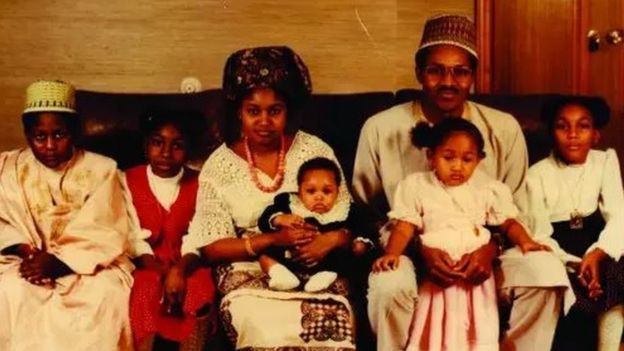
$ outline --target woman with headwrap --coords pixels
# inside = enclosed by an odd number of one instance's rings
[[[269,289],[267,276],[262,272],[256,259],[259,254],[272,247],[294,247],[294,258],[304,265],[313,266],[335,249],[350,246],[350,233],[344,229],[318,235],[311,226],[297,230],[285,228],[275,233],[259,234],[257,221],[265,207],[270,204],[277,193],[297,191],[297,172],[301,164],[307,160],[321,156],[336,160],[332,149],[317,137],[297,130],[296,117],[311,92],[311,85],[308,70],[298,55],[286,47],[257,47],[238,51],[230,56],[225,67],[223,86],[226,99],[225,143],[218,148],[205,163],[200,174],[196,212],[183,243],[184,262],[191,264],[201,255],[212,263],[222,263],[217,270],[218,289],[222,296],[220,311],[225,331],[236,349],[287,347],[320,347],[345,350],[354,349],[352,311],[346,296],[346,286],[340,278],[327,289],[317,293],[298,291],[277,291]],[[343,179],[337,205],[348,211],[350,198]]]

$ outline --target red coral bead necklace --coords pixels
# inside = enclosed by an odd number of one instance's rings
[[[261,183],[258,174],[258,170],[251,151],[248,140],[246,136],[243,138],[243,142],[245,150],[246,158],[249,168],[252,180],[257,188],[263,192],[270,193],[274,192],[280,188],[283,182],[285,173],[285,154],[286,144],[284,135],[282,135],[280,141],[280,149],[278,155],[278,163],[277,172],[273,180],[272,184],[268,185],[268,186]]]

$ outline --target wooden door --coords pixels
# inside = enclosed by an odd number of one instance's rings
[[[485,93],[514,94],[556,93],[569,94],[597,95],[606,98],[612,110],[610,123],[602,132],[603,136],[600,147],[614,147],[617,151],[624,170],[624,40],[618,44],[609,44],[605,36],[611,31],[624,28],[624,2],[620,0],[506,0],[502,1],[486,0],[475,0],[475,14],[479,36],[479,48],[485,55],[477,77],[477,91]],[[601,40],[598,50],[589,52],[587,34],[591,29],[596,30]]]
[[[606,35],[611,31],[624,29],[624,3],[620,0],[601,0],[599,1],[583,1],[583,6],[587,7],[588,15],[587,27],[585,33],[591,29],[595,30],[599,33],[601,41],[598,50],[589,54],[586,84],[582,92],[605,97],[611,108],[611,119],[607,127],[602,132],[602,145],[616,148],[620,157],[621,168],[623,166],[624,152],[624,40],[618,44],[609,44],[606,39]]]

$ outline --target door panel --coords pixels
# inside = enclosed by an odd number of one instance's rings
[[[570,49],[573,45],[574,37],[575,1],[547,0],[506,0],[504,1],[492,1],[493,9],[493,33],[492,52],[494,57],[492,61],[492,91],[496,93],[509,94],[550,93],[572,93],[574,70]]]
[[[614,147],[618,151],[621,167],[624,159],[624,131],[623,127],[624,111],[624,41],[616,45],[606,43],[605,36],[612,29],[624,29],[624,3],[619,0],[590,1],[589,29],[597,30],[601,37],[600,49],[589,55],[588,75],[587,79],[588,83],[587,92],[593,95],[599,95],[607,99],[612,111],[609,125],[602,132],[601,146]]]
[[[591,1],[587,0],[475,0],[475,11],[477,23],[487,23],[485,31],[487,38],[480,38],[482,51],[492,54],[485,63],[490,66],[479,68],[491,74],[479,76],[488,79],[490,84],[479,84],[487,88],[483,92],[506,94],[562,93],[602,96],[607,100],[612,111],[610,123],[602,132],[599,148],[611,147],[617,150],[624,171],[624,41],[616,45],[607,43],[605,36],[611,29],[624,29],[624,1],[618,0]],[[598,50],[590,53],[586,36],[590,28],[598,31],[601,41]]]

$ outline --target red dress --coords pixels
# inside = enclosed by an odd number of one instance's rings
[[[163,295],[163,283],[159,274],[153,271],[138,269],[134,271],[134,284],[132,288],[130,300],[130,318],[134,339],[137,344],[145,337],[156,333],[169,340],[184,341],[194,329],[196,311],[207,304],[212,304],[215,296],[215,288],[209,268],[200,268],[187,278],[186,294],[183,308],[184,318],[172,317],[161,313],[161,302]],[[150,189],[147,174],[147,165],[141,165],[126,171],[126,178],[139,219],[142,228],[150,230],[152,234],[148,241],[157,259],[167,267],[177,262],[181,257],[182,236],[187,233],[189,223],[194,214],[198,185],[197,172],[186,168],[180,182],[180,193],[168,211],[164,209]]]

